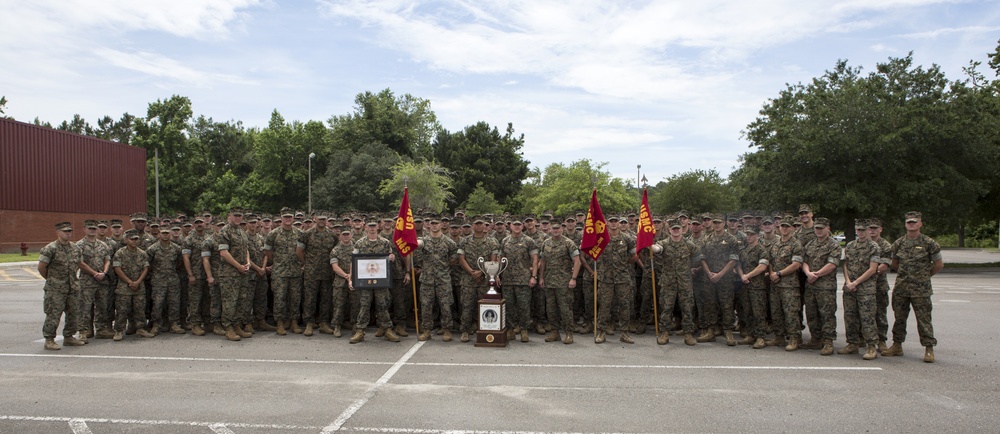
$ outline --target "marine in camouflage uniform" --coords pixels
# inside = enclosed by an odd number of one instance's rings
[[[148,274],[149,268],[148,257],[144,251],[137,246],[141,239],[138,230],[132,229],[125,233],[126,247],[118,250],[113,257],[112,264],[119,279],[116,289],[116,320],[114,326],[116,332],[113,340],[118,341],[123,340],[123,334],[129,321],[137,325],[139,335],[145,337],[154,337],[142,327],[146,324],[145,308],[146,304],[144,280]]]
[[[411,256],[404,257],[399,252],[397,247],[393,249],[397,256],[397,260],[391,263],[392,273],[392,287],[390,288],[391,302],[390,316],[393,323],[396,327],[396,334],[400,337],[407,337],[406,326],[408,312],[413,309],[413,292],[410,284],[410,266]],[[383,218],[384,226],[380,236],[391,241],[395,230],[395,220],[391,218]]]
[[[743,323],[745,338],[738,343],[745,344],[753,343],[753,348],[762,349],[766,345],[764,338],[766,333],[764,326],[768,311],[768,290],[766,282],[766,275],[769,262],[765,247],[760,244],[759,228],[755,226],[748,226],[745,230],[747,243],[740,253],[740,262],[738,272],[743,288],[743,292],[747,294],[749,301],[750,315],[749,322]]]
[[[352,257],[354,247],[351,239],[353,231],[347,226],[343,226],[340,232],[338,244],[331,250],[329,262],[334,273],[332,301],[331,321],[333,326],[333,335],[338,338],[342,336],[341,325],[348,314],[350,318],[357,318],[358,314],[357,309],[351,310],[350,307],[356,303],[350,303],[350,299],[356,299],[358,294],[354,291],[350,291],[348,283],[351,277]]]
[[[882,230],[882,225],[880,220],[876,218],[872,218],[868,220],[868,230],[869,236],[879,247],[879,252],[880,262],[878,267],[875,281],[876,291],[876,318],[877,330],[879,338],[879,352],[887,349],[886,344],[889,326],[888,323],[887,312],[889,305],[889,292],[888,273],[891,261],[891,243],[881,236]]]
[[[836,301],[837,284],[836,271],[840,264],[841,246],[830,237],[829,220],[821,217],[815,220],[813,228],[816,238],[803,247],[804,258],[802,268],[807,280],[805,291],[805,306],[808,325],[811,337],[810,342],[802,347],[812,349],[821,348],[821,355],[833,355],[832,343],[837,339],[836,323],[837,299]]]
[[[110,328],[111,323],[108,317],[108,300],[111,295],[108,274],[110,268],[111,250],[110,245],[96,237],[98,221],[92,220],[86,220],[84,224],[87,236],[75,243],[81,250],[80,275],[80,305],[78,317],[78,328],[82,337],[89,338],[95,336],[95,325],[102,338],[110,338],[114,335]]]
[[[582,323],[577,330],[580,333],[591,333],[594,329],[595,316],[594,305],[595,262],[588,254],[580,255],[581,261],[581,271],[579,279],[580,284],[574,289],[574,300],[579,293],[581,300],[581,311]]]
[[[182,334],[186,333],[178,324],[180,317],[180,283],[176,271],[177,264],[182,262],[181,248],[169,240],[170,233],[169,229],[162,229],[160,233],[160,241],[146,249],[148,260],[150,264],[150,283],[152,287],[152,306],[150,331],[156,335],[163,319],[161,315],[165,307],[167,311],[167,319],[170,323],[172,333]]]
[[[780,224],[781,238],[771,246],[767,256],[770,264],[771,296],[772,307],[776,301],[782,310],[777,315],[772,309],[772,317],[776,324],[775,339],[766,343],[770,346],[777,346],[784,345],[786,338],[789,339],[786,351],[796,351],[801,341],[802,322],[799,314],[802,305],[797,274],[803,260],[803,249],[797,238],[793,236],[792,217],[788,216]]]
[[[713,327],[705,320],[708,316],[707,311],[714,299],[711,295],[708,279],[703,264],[697,267],[692,269],[692,283],[696,309],[695,311],[696,319],[696,326],[702,330],[709,330]],[[710,237],[709,232],[711,232],[713,227],[711,214],[696,215],[692,220],[690,225],[691,233],[686,238],[696,245],[700,249],[702,249]]]
[[[45,319],[42,330],[45,341],[44,348],[50,350],[60,350],[54,340],[61,317],[65,314],[65,323],[63,328],[64,344],[74,346],[86,344],[86,339],[77,340],[73,335],[79,330],[78,317],[80,306],[80,284],[76,276],[82,256],[80,247],[70,241],[73,230],[69,222],[62,222],[55,225],[57,233],[57,240],[50,243],[41,250],[37,268],[40,275],[45,278],[43,308]]]
[[[184,241],[181,252],[188,281],[188,307],[187,311],[188,315],[187,321],[196,337],[206,334],[203,328],[210,309],[210,302],[207,287],[206,275],[202,258],[202,249],[206,236],[203,218],[199,216],[194,219],[194,229]]]
[[[252,213],[244,216],[247,220],[247,227],[248,249],[250,254],[251,270],[248,274],[250,282],[251,293],[246,299],[241,311],[246,315],[243,319],[245,331],[253,332],[257,330],[264,331],[272,331],[277,330],[266,322],[266,318],[268,303],[267,293],[268,289],[268,283],[265,260],[263,252],[264,237],[260,232],[260,217]],[[325,259],[324,264],[329,261]]]
[[[725,332],[727,345],[735,345],[735,341],[732,335],[735,321],[733,282],[736,276],[732,272],[739,259],[739,244],[735,236],[725,231],[725,223],[720,213],[713,216],[714,233],[710,234],[702,248],[706,266],[704,270],[706,275],[705,290],[702,294],[702,302],[705,307],[701,312],[706,316],[700,321],[710,329],[704,329],[697,341],[701,342],[714,341],[720,328]]]
[[[293,332],[302,332],[298,325],[298,316],[300,312],[303,266],[304,257],[297,254],[297,247],[305,247],[301,240],[302,232],[292,226],[294,215],[291,209],[286,207],[281,210],[281,225],[270,232],[265,241],[264,250],[271,265],[272,281],[272,289],[274,296],[273,314],[277,323],[277,334],[284,335],[287,322],[291,322]]]
[[[501,277],[503,297],[507,300],[507,305],[513,308],[507,310],[509,334],[508,339],[512,338],[514,327],[519,327],[522,341],[528,341],[528,328],[530,327],[531,315],[532,289],[537,285],[539,246],[535,244],[534,240],[523,233],[523,221],[516,220],[511,223],[511,233],[500,242],[500,256],[507,259],[508,265],[506,270]]]
[[[638,298],[638,309],[636,313],[636,318],[635,331],[640,334],[645,332],[646,326],[653,321],[653,301],[652,292],[653,274],[656,273],[656,282],[660,281],[660,269],[656,259],[651,260],[649,250],[643,249],[638,256],[641,261],[642,267],[641,280],[639,285]],[[662,227],[662,220],[658,218],[652,220],[655,229],[654,242],[667,238],[666,230]]]
[[[839,351],[840,354],[857,354],[859,346],[865,345],[867,349],[864,359],[869,360],[876,358],[878,338],[876,320],[876,287],[874,278],[878,265],[881,261],[879,246],[869,238],[867,220],[857,220],[855,224],[857,239],[848,243],[845,249],[843,265],[845,280],[842,298],[844,309],[845,334],[848,345]]]
[[[364,339],[365,329],[370,322],[373,300],[375,311],[376,321],[378,329],[376,337],[385,336],[386,340],[393,342],[399,342],[399,338],[395,333],[389,313],[391,302],[390,288],[355,288],[351,285],[351,289],[358,292],[359,302],[359,311],[355,324],[355,333],[350,342],[357,343]],[[390,264],[398,259],[393,252],[392,242],[378,235],[377,223],[373,221],[367,224],[365,237],[354,242],[353,254],[370,254],[389,255]]]
[[[669,342],[668,324],[670,324],[676,302],[680,304],[682,331],[685,335],[685,344],[694,346],[697,342],[692,335],[696,329],[694,321],[695,303],[691,268],[704,266],[704,257],[700,248],[691,241],[684,238],[681,233],[682,227],[678,220],[670,220],[668,223],[669,229],[667,237],[656,242],[650,248],[654,254],[654,265],[657,270],[658,301],[660,305],[659,317],[660,333],[656,340],[658,344],[663,345]]]
[[[482,257],[486,261],[496,261],[499,253],[499,243],[493,238],[486,235],[485,228],[486,222],[482,219],[475,219],[473,226],[473,234],[460,242],[458,252],[459,262],[466,273],[463,277],[460,305],[461,313],[460,321],[461,341],[467,343],[470,334],[475,333],[478,308],[478,301],[489,289],[488,276],[478,268],[478,258]]]
[[[317,322],[328,323],[330,313],[329,304],[325,309],[319,308],[318,300],[323,296],[329,298],[332,293],[332,270],[329,264],[329,253],[337,243],[338,234],[327,226],[328,216],[321,212],[316,217],[315,226],[303,232],[302,241],[304,245],[301,253],[304,258],[304,269],[302,309],[302,318],[306,325],[304,333],[307,337],[312,335]],[[320,320],[317,321],[316,315],[320,309],[327,316],[319,315]]]
[[[533,291],[532,296],[532,305],[531,309],[532,321],[537,333],[542,334],[546,333],[547,314],[546,309],[546,299],[544,291]],[[537,246],[541,246],[544,241],[550,236],[536,228],[536,219],[532,216],[526,216],[523,220],[524,232],[528,237],[532,238]],[[566,231],[570,230],[570,228],[564,228],[564,237]],[[558,223],[553,222],[553,226]]]
[[[221,324],[222,318],[222,305],[220,284],[217,277],[220,269],[222,268],[222,260],[219,254],[218,246],[221,229],[225,222],[223,219],[216,223],[216,228],[205,238],[202,248],[202,255],[203,265],[206,275],[206,291],[209,302],[209,322],[212,326],[212,332],[217,335],[221,336],[225,336],[225,331]]]
[[[632,303],[634,296],[634,279],[630,270],[636,259],[635,246],[635,238],[619,231],[619,217],[609,217],[608,222],[608,229],[609,241],[599,260],[597,272],[598,284],[597,304],[598,310],[597,324],[598,332],[594,343],[604,343],[605,335],[611,328],[612,303],[617,303],[618,319],[618,325],[621,332],[620,341],[627,343],[634,343],[628,332],[631,323]]]
[[[906,234],[895,241],[891,248],[893,268],[897,270],[897,275],[892,292],[892,305],[894,314],[893,335],[893,345],[882,355],[889,356],[898,356],[903,354],[902,345],[906,337],[906,328],[911,306],[917,321],[917,329],[921,345],[925,347],[925,362],[931,363],[935,362],[933,348],[937,343],[933,333],[932,316],[932,293],[931,277],[944,267],[940,245],[929,237],[921,233],[922,221],[922,214],[914,211],[906,214]]]
[[[551,342],[559,340],[558,328],[562,329],[565,335],[562,341],[566,344],[574,343],[572,334],[576,327],[573,315],[573,288],[577,286],[576,276],[580,271],[579,247],[570,239],[562,235],[564,229],[560,224],[556,223],[550,226],[550,236],[542,244],[538,263],[539,271],[543,274],[538,286],[546,293],[546,305],[549,309],[547,315],[550,323],[555,328],[544,340]],[[522,341],[526,336],[526,332],[522,327]]]
[[[448,327],[453,321],[451,312],[453,300],[450,271],[451,264],[458,261],[458,246],[453,240],[442,233],[440,220],[433,217],[430,221],[430,235],[420,239],[420,246],[416,252],[415,263],[419,263],[422,269],[419,277],[421,286],[419,292],[421,333],[418,339],[424,341],[431,339],[431,330],[433,326],[433,309],[436,303],[440,307],[443,341],[451,341],[451,333]]]
[[[249,240],[245,231],[240,226],[243,216],[242,211],[234,208],[228,216],[228,223],[223,227],[218,236],[218,250],[221,260],[218,278],[221,298],[222,318],[222,325],[226,331],[226,338],[231,341],[238,341],[242,338],[248,338],[253,335],[242,328],[247,313],[240,310],[246,306],[252,290],[248,276],[251,272],[249,249]]]

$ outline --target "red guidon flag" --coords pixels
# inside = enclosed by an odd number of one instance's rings
[[[652,223],[651,215],[648,203],[647,191],[644,189],[638,221],[636,245],[636,253],[640,252],[641,250],[654,244],[656,232],[656,230]]]
[[[607,224],[597,198],[597,191],[595,187],[593,191],[589,210],[585,220],[584,233],[582,237],[581,250],[591,258],[597,260],[609,242],[609,238]]]
[[[403,257],[408,256],[418,245],[417,235],[415,229],[413,216],[409,205],[408,196],[408,189],[404,188],[404,195],[402,199],[400,210],[395,223],[395,229],[393,235],[393,242]]]

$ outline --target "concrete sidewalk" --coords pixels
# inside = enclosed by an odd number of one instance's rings
[[[37,266],[38,262],[36,261],[26,261],[22,262],[14,262],[0,263],[0,269],[17,268],[27,267],[34,268]]]

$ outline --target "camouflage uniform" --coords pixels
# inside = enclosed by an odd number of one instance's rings
[[[358,298],[356,292],[349,290],[347,278],[350,278],[352,263],[352,255],[354,248],[353,244],[347,244],[339,243],[331,250],[329,261],[331,265],[337,264],[348,277],[346,278],[339,275],[334,276],[332,284],[333,291],[332,298],[332,304],[331,323],[335,326],[339,327],[344,321],[345,317],[345,309],[350,318],[355,319],[358,317],[357,309],[349,309],[356,304],[350,300]]]
[[[116,289],[116,320],[114,326],[116,331],[124,331],[129,320],[141,327],[146,322],[145,309],[146,303],[144,282],[139,281],[137,288],[133,290],[124,279],[119,279]],[[125,276],[134,281],[140,277],[145,269],[149,267],[148,256],[142,249],[125,247],[116,252],[112,261],[112,266],[120,270]]]
[[[110,306],[111,289],[109,282],[111,272],[105,272],[105,278],[99,281],[93,276],[81,270],[80,287],[80,306],[77,319],[79,324],[78,329],[82,332],[89,332],[95,326],[99,329],[111,325],[111,319],[107,317]],[[100,240],[89,241],[86,237],[76,243],[81,252],[81,261],[85,263],[94,271],[101,272],[105,270],[105,264],[110,264],[111,256],[111,250],[109,244]]]
[[[569,287],[569,282],[573,275],[574,262],[573,258],[579,256],[580,252],[576,244],[570,239],[564,236],[557,237],[548,237],[542,244],[539,261],[544,261],[544,292],[546,297],[547,315],[550,325],[560,328],[566,333],[574,332],[576,324],[573,317],[572,306],[573,294]]]
[[[507,304],[514,308],[507,310],[508,316],[507,320],[510,327],[516,326],[524,328],[530,327],[531,313],[532,289],[528,286],[532,273],[532,257],[539,255],[539,249],[534,240],[522,233],[518,238],[511,235],[506,236],[500,244],[500,256],[506,258],[508,262],[507,270],[502,274],[502,292]]]
[[[414,259],[420,262],[422,269],[419,279],[421,285],[419,294],[420,310],[420,323],[423,330],[428,331],[433,328],[433,309],[436,301],[440,308],[441,321],[442,327],[449,327],[453,323],[452,314],[453,295],[451,286],[450,261],[458,258],[458,249],[457,244],[444,234],[437,238],[431,237],[422,238],[424,245],[415,252],[419,256]]]
[[[696,324],[699,329],[706,330],[713,326],[707,320],[708,316],[707,311],[711,303],[713,303],[715,298],[711,293],[711,289],[707,286],[710,284],[702,266],[696,267],[692,277],[692,283],[695,305]],[[703,249],[709,237],[708,233],[702,232],[700,237],[695,237],[693,233],[687,239],[693,243],[704,253]]]
[[[186,257],[191,269],[191,275],[189,275],[187,321],[190,326],[204,326],[204,318],[209,312],[209,298],[206,290],[207,286],[205,270],[203,264],[202,248],[205,241],[205,235],[193,230],[185,240],[181,252],[183,257]],[[190,276],[194,276],[194,282],[191,281]]]
[[[532,304],[531,309],[532,323],[540,325],[547,323],[546,318],[547,314],[546,309],[546,298],[545,291],[532,291]],[[534,241],[536,246],[542,246],[544,241],[550,237],[549,235],[536,228],[533,233],[529,233],[525,229],[524,233]],[[566,229],[564,231],[564,238]]]
[[[934,262],[942,258],[941,249],[937,241],[921,233],[915,240],[904,236],[899,238],[891,246],[892,259],[898,262],[897,276],[892,292],[892,305],[895,319],[892,331],[894,344],[904,342],[906,337],[906,327],[911,305],[917,321],[917,328],[921,345],[925,347],[935,347],[937,343],[933,333],[932,318],[932,289],[930,272]]]
[[[176,244],[169,242],[165,244],[160,241],[146,249],[148,260],[150,264],[150,284],[152,288],[152,308],[150,319],[154,324],[159,324],[164,307],[168,310],[167,320],[172,323],[180,320],[180,283],[176,271],[176,265],[181,259],[181,250]]]
[[[803,328],[800,315],[802,305],[797,273],[781,276],[778,281],[771,284],[771,308],[772,318],[776,327],[776,335],[784,335],[788,338],[794,338],[801,341],[801,332]],[[787,241],[779,240],[772,245],[768,255],[768,259],[774,272],[780,271],[795,262],[803,262],[803,249],[797,238],[793,236]],[[783,323],[783,327],[777,325]]]
[[[295,253],[297,247],[304,247],[301,238],[302,231],[296,228],[286,229],[280,226],[270,232],[265,240],[264,250],[273,252],[272,279],[272,290],[274,294],[274,300],[273,313],[276,321],[297,320],[300,313],[302,281],[302,265]]]
[[[263,277],[252,270],[249,274],[250,286],[252,293],[246,300],[246,304],[241,310],[247,315],[244,319],[244,323],[253,323],[265,320],[267,312],[268,302],[267,294],[268,288],[268,281],[266,273]],[[251,261],[258,266],[262,267],[264,256],[263,251],[264,241],[264,237],[259,233],[247,233],[248,239],[248,246]],[[329,306],[326,311],[329,312]]]
[[[221,317],[223,327],[241,327],[248,314],[239,309],[247,305],[246,301],[250,295],[251,290],[249,276],[250,272],[244,273],[223,259],[220,263],[220,268],[216,276],[219,283],[221,299]],[[228,250],[233,259],[242,266],[246,264],[249,252],[249,240],[245,231],[238,226],[230,223],[223,227],[218,236],[218,251]]]
[[[389,329],[393,327],[389,312],[391,301],[390,288],[355,288],[359,299],[359,310],[355,325],[357,330],[364,330],[370,322],[370,316],[373,299],[375,310],[377,326],[382,329]],[[394,253],[391,242],[384,238],[379,236],[373,241],[366,236],[354,242],[353,254],[375,254],[388,255]],[[394,260],[400,261],[399,257]]]
[[[845,289],[842,297],[844,308],[845,335],[848,343],[860,346],[878,344],[878,337],[876,319],[876,279],[870,278],[857,285],[855,292],[850,292]],[[879,246],[870,239],[863,243],[856,240],[849,242],[845,249],[845,267],[851,279],[855,280],[861,276],[869,269],[872,262],[881,263]]]
[[[202,258],[208,258],[209,265],[207,266],[206,277],[210,270],[215,284],[206,284],[209,307],[209,322],[213,324],[221,324],[222,318],[222,306],[219,273],[223,265],[218,252],[218,246],[219,232],[207,235],[202,246]],[[226,264],[227,268],[230,265]]]
[[[470,333],[476,332],[478,313],[478,301],[489,289],[488,276],[481,272],[482,276],[478,280],[468,273],[463,276],[462,289],[460,304],[461,313],[460,322],[460,331]],[[495,255],[499,255],[499,244],[494,238],[487,236],[478,237],[474,234],[463,239],[459,245],[458,254],[460,258],[464,257],[467,263],[473,271],[480,271],[478,267],[478,258],[482,257],[485,261],[489,261]]]
[[[330,317],[330,306],[323,307],[318,305],[318,299],[322,297],[329,298],[332,291],[332,270],[329,263],[329,253],[338,242],[338,234],[329,227],[314,226],[303,233],[302,241],[305,246],[304,251],[305,264],[302,309],[302,318],[305,323],[328,322]],[[314,316],[319,312],[319,322]]]
[[[705,307],[702,312],[706,318],[701,319],[706,326],[720,325],[725,330],[732,330],[735,324],[733,282],[735,275],[731,272],[727,272],[715,283],[706,277],[706,290],[703,294],[702,302]],[[739,246],[738,241],[734,235],[725,232],[721,234],[711,234],[702,247],[702,251],[709,269],[715,273],[720,273],[729,262],[739,260]]]
[[[594,279],[594,275],[592,271],[586,271],[588,266],[590,270],[594,270],[595,262],[589,255],[580,255],[581,259],[581,266],[580,279],[577,286],[573,291],[575,299],[578,292],[582,301],[581,311],[583,322],[583,329],[588,329],[593,326],[595,318],[594,307],[594,298],[595,292]]]
[[[619,329],[626,333],[631,322],[632,302],[634,295],[634,279],[631,273],[632,264],[628,261],[635,253],[635,238],[625,233],[621,233],[611,237],[598,262],[598,298],[597,302],[598,312],[598,329],[606,332],[612,330],[612,303],[617,303]]]
[[[832,341],[837,339],[836,322],[837,301],[836,299],[837,285],[836,268],[834,271],[819,278],[813,283],[806,283],[805,292],[805,307],[808,327],[810,332],[811,339],[816,340],[828,339]],[[803,247],[804,263],[809,265],[810,272],[817,272],[828,263],[839,267],[841,249],[838,243],[828,236],[825,240],[815,239]]]
[[[877,274],[875,280],[876,296],[876,323],[879,340],[883,342],[887,341],[887,337],[889,329],[887,314],[889,306],[889,296],[888,269],[886,272]],[[889,265],[891,262],[892,250],[892,244],[885,239],[880,237],[876,242],[879,248],[879,252],[880,264],[884,264]]]
[[[71,337],[79,330],[78,317],[80,306],[80,284],[77,278],[78,265],[82,256],[80,247],[70,242],[53,241],[44,247],[40,252],[39,261],[48,264],[44,293],[43,309],[46,316],[42,330],[44,339],[54,339],[61,317],[65,312],[65,322],[63,330],[64,337]]]
[[[749,279],[750,283],[744,285],[743,291],[749,296],[750,312],[750,322],[741,324],[747,328],[743,330],[750,336],[754,338],[761,338],[765,336],[764,324],[768,313],[768,293],[766,272]],[[753,246],[747,246],[741,250],[740,256],[741,264],[744,273],[748,273],[760,265],[769,265],[765,247],[759,243]]]
[[[659,321],[662,332],[669,326],[676,302],[679,301],[681,316],[682,329],[685,334],[691,334],[695,332],[694,316],[695,304],[691,268],[699,266],[704,257],[700,248],[691,241],[686,239],[676,242],[666,238],[655,243],[663,249],[655,257],[655,266],[657,270],[658,301],[661,307],[659,314]]]

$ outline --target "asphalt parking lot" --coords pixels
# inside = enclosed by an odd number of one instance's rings
[[[937,364],[924,364],[912,316],[904,356],[863,361],[859,355],[821,357],[815,349],[789,353],[777,348],[726,347],[723,341],[687,347],[675,336],[667,346],[658,346],[652,333],[636,336],[636,345],[620,344],[614,336],[601,346],[578,334],[575,344],[545,343],[534,333],[530,343],[515,342],[506,348],[476,348],[470,343],[431,341],[419,344],[412,333],[399,344],[375,338],[372,329],[362,344],[348,345],[346,337],[261,334],[234,344],[219,337],[163,334],[150,340],[129,335],[124,341],[94,340],[88,345],[54,352],[42,350],[42,282],[28,266],[0,269],[0,427],[0,432],[49,433],[167,432],[172,433],[372,432],[384,433],[607,432],[753,432],[796,431],[995,432],[1000,420],[1000,350],[994,332],[1000,325],[1000,271],[947,270],[934,278]],[[836,348],[845,345],[842,334]]]

